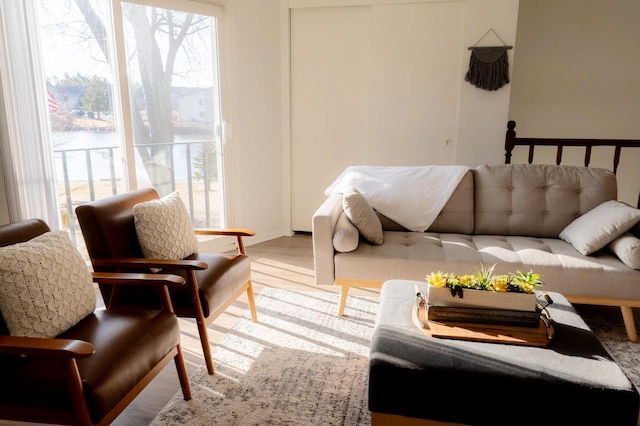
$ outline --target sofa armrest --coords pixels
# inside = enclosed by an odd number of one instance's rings
[[[335,275],[333,237],[336,224],[340,215],[343,210],[342,205],[342,194],[331,194],[325,201],[316,211],[312,218],[312,238],[315,273],[315,281],[316,285],[330,285],[334,284]]]

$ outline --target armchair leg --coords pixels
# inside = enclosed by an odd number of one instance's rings
[[[177,347],[177,353],[174,359],[182,391],[184,400],[188,400],[192,399],[191,394],[190,386],[183,353],[180,344]]]
[[[75,359],[68,359],[65,366],[69,391],[73,405],[76,425],[91,425],[92,423],[87,405],[84,398],[82,380]]]
[[[344,284],[341,286],[339,298],[339,303],[337,312],[337,316],[339,317],[343,316],[346,305],[347,298],[349,290],[349,286]]]
[[[207,326],[199,296],[199,292],[194,270],[189,271],[188,280],[189,289],[191,294],[192,303],[196,310],[195,317],[200,338],[203,352],[208,373],[213,376],[214,370],[212,355],[208,337]]]
[[[199,333],[205,361],[207,368],[208,373],[212,375],[215,373],[214,368],[212,355],[211,348],[209,342],[207,329],[207,325],[201,310],[200,308],[198,317],[196,320]]]
[[[252,319],[253,322],[257,322],[257,313],[256,309],[255,298],[252,283],[251,281],[248,281],[247,291],[247,295],[249,307]]]

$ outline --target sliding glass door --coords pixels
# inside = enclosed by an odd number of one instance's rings
[[[73,238],[77,230],[73,210],[78,204],[141,187],[154,187],[162,196],[177,190],[185,202],[195,226],[225,227],[224,140],[220,69],[219,29],[222,12],[220,7],[182,0],[109,1],[103,0],[39,0],[40,33],[47,87],[52,138],[60,207],[64,225],[70,228]]]

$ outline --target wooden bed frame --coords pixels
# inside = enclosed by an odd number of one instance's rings
[[[614,153],[612,170],[615,175],[620,161],[620,157],[622,148],[640,148],[640,139],[577,139],[555,138],[519,138],[515,132],[516,122],[512,120],[507,122],[507,130],[505,140],[505,164],[511,164],[512,150],[517,146],[529,146],[528,159],[528,164],[533,163],[535,146],[556,146],[556,165],[561,164],[564,147],[585,147],[584,164],[585,168],[590,165],[592,147],[615,147]],[[640,193],[637,205],[640,209]]]
[[[622,148],[640,148],[640,140],[616,139],[577,139],[555,138],[518,138],[515,131],[516,121],[508,121],[505,142],[505,164],[511,164],[512,150],[517,146],[529,146],[528,163],[533,163],[535,146],[556,146],[556,164],[561,164],[564,147],[585,147],[584,166],[588,168],[591,158],[592,147],[614,147],[613,165],[612,170],[616,174]],[[601,298],[570,295],[564,295],[571,303],[611,306],[619,306],[620,308],[629,340],[636,341],[637,335],[632,308],[640,308],[640,300],[626,300],[611,298]],[[637,202],[640,209],[640,194]]]

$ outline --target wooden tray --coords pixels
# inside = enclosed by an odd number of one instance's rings
[[[541,319],[538,328],[501,325],[497,324],[486,324],[450,322],[440,322],[428,321],[424,303],[414,304],[412,310],[412,316],[414,324],[430,337],[464,340],[541,347],[548,346],[552,341],[554,332],[552,323],[550,319],[546,322]]]

